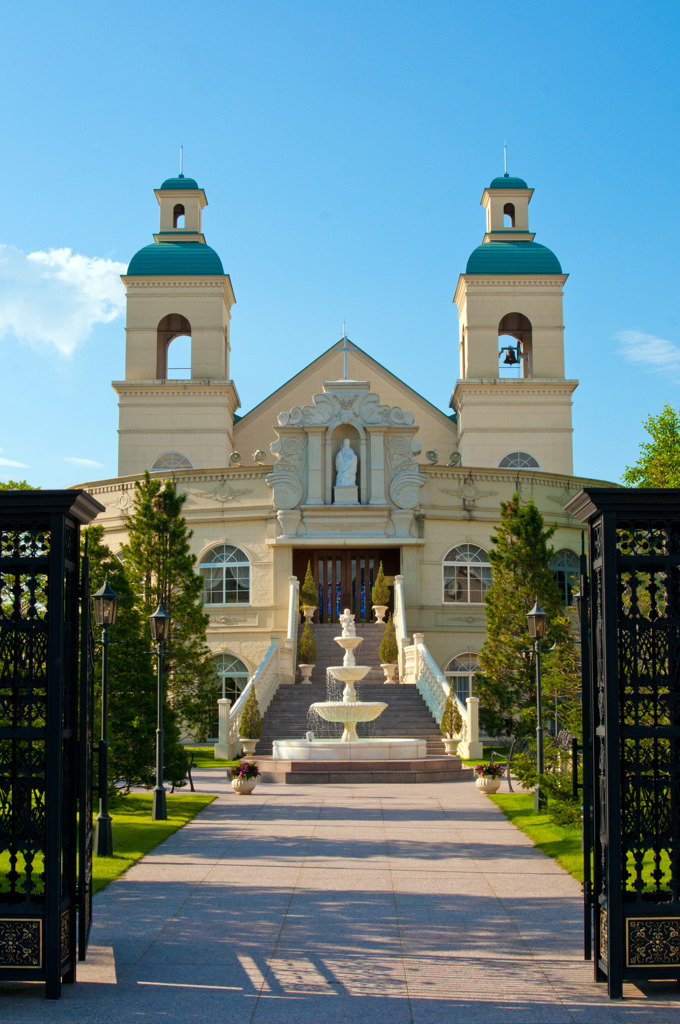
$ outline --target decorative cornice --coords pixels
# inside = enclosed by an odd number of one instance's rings
[[[217,280],[213,278],[205,279],[193,277],[182,278],[174,275],[170,280],[167,276],[153,278],[150,274],[144,279],[122,275],[125,284],[127,289],[170,288],[182,287],[197,288],[212,288],[223,291],[228,275],[220,276]]]

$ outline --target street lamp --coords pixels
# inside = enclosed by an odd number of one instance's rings
[[[541,640],[545,637],[547,630],[547,613],[542,610],[536,601],[535,605],[527,615],[529,634],[534,643],[536,669],[537,741],[537,772],[538,778],[535,789],[535,811],[539,811],[545,808],[547,801],[540,788],[540,778],[543,773],[544,767],[541,679]]]
[[[157,610],[149,617],[152,639],[156,644],[156,649],[158,661],[157,678],[157,719],[156,742],[156,785],[153,792],[153,799],[152,820],[167,820],[166,793],[163,784],[163,687],[162,682],[163,660],[163,648],[169,637],[171,617],[159,603]]]
[[[113,853],[113,843],[111,819],[108,810],[108,751],[107,728],[108,676],[108,663],[109,627],[115,624],[120,597],[111,587],[107,577],[102,587],[92,596],[95,619],[98,625],[102,627],[102,648],[101,735],[99,746],[99,812],[96,819],[95,850],[97,856],[110,857]]]

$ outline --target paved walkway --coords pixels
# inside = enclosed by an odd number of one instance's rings
[[[218,800],[95,899],[93,935],[87,962],[78,966],[78,984],[64,987],[61,1001],[45,1002],[42,986],[0,985],[0,1022],[75,1024],[367,1024],[555,1024],[680,1023],[680,992],[676,986],[625,987],[625,1000],[610,1003],[603,988],[592,981],[592,966],[581,961],[581,898],[579,885],[542,854],[469,782],[422,785],[285,786],[260,784],[252,797],[237,797],[222,781]],[[215,792],[214,775],[198,774],[198,789]]]

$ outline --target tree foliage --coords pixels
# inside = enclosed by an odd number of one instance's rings
[[[301,606],[318,607],[318,594],[311,567],[311,561],[308,560],[306,572],[303,584],[300,593],[300,602]]]
[[[385,606],[389,604],[390,593],[385,578],[382,561],[379,563],[379,568],[372,590],[372,601],[373,605]]]
[[[548,544],[557,527],[547,527],[532,499],[524,506],[515,492],[511,501],[501,503],[500,522],[489,553],[492,581],[486,596],[487,638],[480,652],[479,660],[482,671],[477,678],[477,695],[480,701],[481,721],[491,735],[529,735],[536,727],[535,667],[525,655],[532,645],[526,616],[536,600],[548,616],[548,633],[543,647],[555,646],[554,650],[543,658],[543,691],[560,694],[558,699],[565,704],[578,698],[578,658],[572,637],[569,617],[562,605],[560,592],[549,565],[555,550]]]
[[[463,727],[463,720],[455,698],[453,687],[451,687],[447,696],[440,726],[442,734],[453,740],[456,737],[460,737]]]
[[[667,402],[658,416],[649,415],[643,424],[651,440],[640,445],[640,457],[633,467],[627,467],[622,480],[626,485],[634,487],[654,487],[661,488],[680,487],[680,410],[677,411]]]
[[[32,490],[39,490],[39,487],[35,487],[27,483],[27,481],[17,481],[9,480],[5,482],[0,482],[0,491]]]
[[[398,658],[398,649],[395,626],[391,614],[388,618],[386,627],[379,649],[379,654],[382,663],[388,664],[396,662]]]
[[[153,786],[155,779],[156,692],[156,662],[151,652],[147,624],[136,605],[136,596],[128,580],[125,567],[104,542],[102,525],[93,525],[82,531],[83,547],[86,540],[89,560],[91,594],[100,589],[106,578],[120,599],[116,623],[110,630],[108,665],[108,704],[109,784],[129,788],[133,786]],[[186,775],[186,756],[180,744],[175,716],[167,705],[164,709],[164,778],[176,785],[182,785]],[[99,733],[101,718],[102,647],[98,642],[95,649],[95,736]],[[95,624],[97,639],[99,631]]]
[[[187,496],[178,494],[173,483],[151,477],[147,470],[144,480],[136,482],[133,513],[128,524],[128,543],[122,547],[126,570],[142,616],[146,620],[160,604],[171,617],[171,629],[164,665],[165,684],[173,707],[181,720],[200,740],[206,736],[219,689],[215,667],[206,643],[207,616],[201,602],[202,578],[195,570],[195,557],[191,551],[189,542],[192,535],[181,512]]]
[[[309,622],[306,621],[298,643],[298,664],[315,664],[317,657],[317,651],[316,644]]]

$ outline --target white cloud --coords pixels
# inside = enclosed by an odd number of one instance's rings
[[[616,337],[619,342],[619,351],[629,362],[643,366],[648,372],[657,373],[664,373],[673,377],[680,377],[680,346],[668,340],[634,330],[628,330],[617,333]]]
[[[0,466],[15,467],[24,468],[28,468],[27,465],[21,462],[13,460],[0,456]],[[0,453],[5,449],[0,448]]]
[[[15,246],[0,245],[0,337],[11,332],[18,340],[34,345],[55,347],[61,355],[70,356],[78,345],[87,338],[96,324],[110,322],[122,314],[124,307],[124,291],[119,275],[125,271],[126,265],[112,260],[75,254],[68,248],[54,249],[26,254]]]
[[[105,465],[97,461],[85,458],[75,457],[63,457],[63,461],[79,466],[90,467],[102,467]]]

